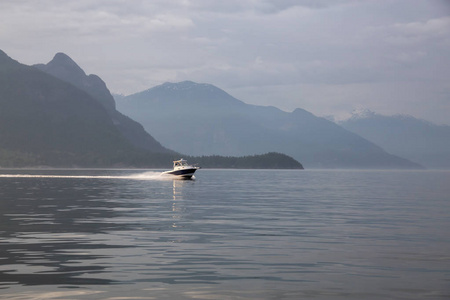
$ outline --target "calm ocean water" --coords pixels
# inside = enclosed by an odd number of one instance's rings
[[[0,299],[450,299],[450,171],[295,171],[209,170],[201,169],[193,182],[160,178],[158,171],[116,170],[0,170]]]

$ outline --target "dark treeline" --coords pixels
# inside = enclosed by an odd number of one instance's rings
[[[269,153],[260,155],[244,156],[240,157],[220,156],[216,155],[195,157],[189,156],[187,158],[190,162],[195,163],[204,168],[227,168],[250,169],[303,169],[303,165],[291,157],[280,153],[271,152]]]
[[[248,169],[303,169],[303,166],[296,160],[284,154],[274,152],[260,155],[238,157],[220,156],[215,155],[211,156],[188,156],[180,154],[158,153],[151,153],[144,151],[132,151],[109,153],[105,153],[105,155],[99,155],[87,152],[83,154],[53,151],[38,153],[25,153],[21,152],[0,150],[0,167],[7,168],[48,167],[73,168],[150,168],[161,168],[168,169],[172,167],[172,161],[182,158],[188,159],[189,163],[195,164],[203,168],[225,168]]]

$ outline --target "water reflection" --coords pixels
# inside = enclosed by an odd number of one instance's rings
[[[193,185],[195,181],[191,180],[173,180],[172,187],[172,195],[173,193],[172,202],[172,218],[174,221],[172,225],[173,229],[174,228],[178,227],[177,223],[182,220],[183,214],[183,213],[186,209],[185,196],[183,192],[185,187],[189,185]]]
[[[174,180],[173,181],[173,194],[172,213],[173,211],[172,220],[173,218],[172,228],[176,228],[177,226],[177,221],[181,219],[181,214],[180,214],[182,210],[180,202],[182,201],[182,195],[181,191],[182,185],[184,181]]]

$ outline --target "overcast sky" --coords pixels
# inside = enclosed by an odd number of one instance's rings
[[[129,95],[169,81],[174,82],[189,80],[216,85],[246,103],[275,106],[286,111],[303,108],[319,116],[332,115],[343,118],[356,109],[369,109],[382,114],[408,114],[440,124],[450,124],[450,0],[371,0],[363,1],[341,0],[328,1],[316,0],[230,0],[224,1],[202,0],[39,0],[0,0],[0,48],[13,58],[24,64],[47,63],[58,52],[64,52],[77,62],[88,74],[97,74],[106,82],[111,92]]]

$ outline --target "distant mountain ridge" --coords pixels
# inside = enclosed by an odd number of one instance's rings
[[[115,101],[107,88],[105,83],[96,75],[91,74],[87,75],[70,57],[63,53],[57,53],[49,63],[45,64],[37,64],[33,66],[60,79],[70,83],[79,88],[85,91],[100,102],[107,110],[115,110]]]
[[[302,162],[305,167],[317,168],[421,168],[421,166],[399,157],[386,153],[383,149],[353,133],[323,118],[319,118],[304,110],[298,109],[291,113],[284,112],[274,107],[267,107],[247,104],[233,97],[224,91],[212,85],[186,81],[178,83],[166,83],[139,93],[117,99],[118,110],[138,121],[146,128],[152,130],[152,134],[167,147],[191,155],[249,155],[257,153],[276,152],[284,153]]]
[[[172,153],[174,152],[164,147],[147,132],[143,129],[142,125],[117,111],[114,99],[103,80],[96,75],[87,75],[70,57],[63,53],[57,53],[49,63],[45,64],[38,64],[33,66],[43,71],[75,86],[86,92],[100,103],[105,108],[112,119],[114,124],[121,133],[136,147],[158,153]]]
[[[137,94],[125,97],[117,102],[117,108],[129,109],[132,119],[117,111],[115,101],[104,82],[97,75],[88,75],[67,55],[59,53],[47,64],[28,66],[18,63],[0,50],[0,166],[7,167],[46,165],[51,166],[83,166],[87,167],[106,166],[167,166],[167,162],[181,155],[169,148],[193,156],[203,155],[204,163],[217,163],[216,167],[227,167],[234,165],[244,167],[302,167],[292,157],[304,163],[306,167],[333,168],[420,168],[420,165],[387,153],[383,149],[335,124],[301,109],[288,113],[275,108],[247,104],[231,96],[224,91],[210,84],[201,84],[188,81],[180,83],[167,83]],[[135,116],[142,117],[149,134],[137,121]],[[237,160],[230,156],[247,156]],[[162,141],[166,148],[157,141]]]
[[[45,73],[33,67],[21,64],[12,59],[0,50],[0,166],[18,166],[41,165],[64,166],[110,166],[123,161],[123,157],[130,156],[136,152],[135,148],[119,133],[104,107],[88,94],[72,85]]]
[[[136,122],[115,110],[115,102],[105,84],[98,76],[85,74],[79,66],[65,54],[58,53],[52,61],[46,65],[26,66],[12,59],[0,49],[0,167],[34,167],[38,166],[69,167],[170,167],[172,159],[180,159],[180,154],[163,147]],[[202,167],[271,168],[287,168],[302,169],[302,164],[290,157],[280,153],[268,153],[246,157],[192,157],[192,162],[203,163]]]
[[[445,169],[450,169],[450,126],[446,125],[438,125],[406,115],[385,116],[369,111],[355,114],[349,119],[338,123],[348,130],[354,132],[379,145],[391,153],[401,156],[421,164],[428,168]]]

